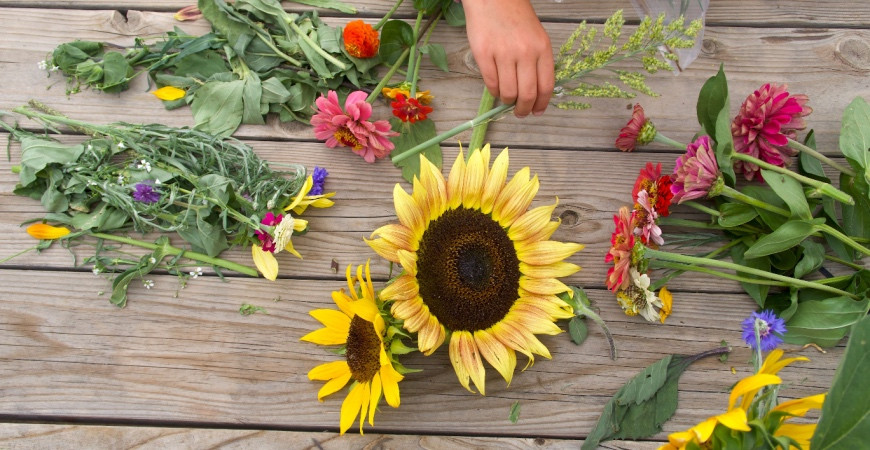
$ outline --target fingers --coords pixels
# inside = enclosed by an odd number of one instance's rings
[[[536,64],[526,62],[518,65],[515,70],[517,71],[516,84],[517,93],[514,114],[518,117],[525,117],[531,112],[539,96],[538,87],[538,73]]]
[[[499,93],[498,97],[503,104],[513,104],[517,99],[517,65],[515,61],[504,58],[500,61],[497,61],[499,86],[498,87]]]
[[[490,57],[485,57],[477,61],[478,66],[484,82],[493,97],[500,98],[499,76],[495,60]]]
[[[539,115],[543,114],[547,107],[551,98],[555,86],[554,71],[554,63],[552,54],[546,53],[538,60],[537,69],[537,94],[532,111],[534,115]]]

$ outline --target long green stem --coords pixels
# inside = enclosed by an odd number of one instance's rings
[[[212,257],[205,254],[185,250],[167,244],[163,246],[166,254],[174,256],[181,255],[186,258],[201,262],[210,265],[225,268],[240,273],[254,277],[258,277],[258,272],[250,267],[220,258]],[[131,238],[104,233],[90,233],[91,236],[98,238],[136,246],[151,250],[156,250],[159,246],[155,244]]]
[[[376,31],[380,30],[383,26],[390,18],[400,6],[404,0],[398,0],[393,6],[373,27]]]
[[[718,277],[735,281],[762,285],[775,286],[789,286],[789,284],[780,281],[768,280],[754,278],[744,277],[734,274],[723,272],[708,268],[685,264],[661,261],[655,261],[652,267],[674,269],[678,272],[682,272],[689,271],[713,275]],[[649,288],[653,291],[653,285]]]
[[[722,214],[718,211],[701,204],[694,201],[685,201],[680,204],[691,207],[699,211],[704,212],[718,218]]]
[[[789,211],[775,206],[745,194],[737,190],[726,185],[722,185],[721,195],[731,198],[755,207],[787,217],[791,215]]]
[[[393,163],[396,164],[401,161],[418,153],[424,149],[432,145],[437,144],[462,132],[487,122],[504,114],[514,108],[514,105],[500,105],[485,113],[459,125],[448,131],[432,138],[398,155],[393,159]]]
[[[337,67],[342,70],[346,70],[346,65],[321,48],[319,44],[315,42],[302,30],[299,27],[293,20],[288,19],[287,21],[292,30],[317,53]]]
[[[687,145],[667,137],[657,131],[653,139],[654,142],[658,142],[678,149],[685,150]]]
[[[609,344],[610,352],[610,356],[612,360],[617,360],[617,353],[613,337],[606,324],[592,309],[584,304],[583,301],[578,301],[574,303],[575,310],[575,314],[589,317],[602,329]]]
[[[482,147],[484,144],[486,132],[488,128],[488,124],[486,123],[474,128],[469,144],[469,153],[474,150]],[[477,114],[478,117],[493,108],[495,99],[485,85],[483,89]]]
[[[733,152],[730,156],[734,159],[754,164],[762,168],[776,172],[793,178],[802,183],[816,188],[816,192],[828,196],[845,204],[854,205],[854,199],[848,194],[836,188],[830,184],[804,176],[787,169],[771,164],[759,159],[743,153]]]
[[[664,286],[672,279],[682,274],[687,270],[685,266],[675,267],[664,266],[663,264],[675,264],[673,263],[657,262],[661,267],[677,269],[673,272],[667,274],[657,280],[650,286],[650,290],[655,291]],[[730,241],[726,244],[709,253],[704,256],[706,258],[713,258],[734,246],[742,242],[741,238]]]
[[[825,163],[841,172],[851,176],[855,176],[855,172],[850,167],[842,165],[832,160],[818,151],[792,139],[788,139],[788,147],[809,155],[818,160]]]
[[[366,99],[366,102],[371,103],[380,95],[382,90],[388,83],[399,67],[405,60],[408,56],[410,52],[410,48],[406,48],[393,65]]]
[[[645,255],[650,258],[693,265],[698,265],[722,268],[744,273],[755,275],[764,278],[787,283],[791,286],[802,288],[808,288],[820,290],[851,298],[857,300],[859,299],[857,295],[845,291],[821,284],[810,281],[789,277],[754,268],[748,267],[738,264],[712,259],[695,257],[646,248]]]
[[[408,65],[408,73],[405,80],[412,83],[412,88],[416,83],[416,78],[413,78],[416,74],[414,69],[417,59],[422,57],[418,53],[418,45],[419,33],[423,15],[423,11],[418,11],[418,12],[413,30],[414,33],[410,49],[410,53]],[[411,91],[410,94],[411,98],[414,98],[415,92]]]
[[[866,269],[863,266],[850,262],[834,256],[825,254],[824,258],[830,261],[838,263],[858,271]]]
[[[870,250],[854,241],[853,239],[832,227],[826,224],[821,224],[819,225],[814,225],[816,229],[828,234],[861,253],[870,256]]]
[[[300,67],[302,66],[302,63],[286,54],[276,47],[272,41],[266,37],[259,33],[257,33],[258,38],[272,50],[278,56],[293,65]]]
[[[419,54],[410,73],[410,78],[411,86],[409,92],[409,98],[416,98],[417,92],[417,83],[419,79],[419,73],[422,60],[422,54]],[[429,41],[437,23],[441,19],[442,12],[439,12],[430,22],[428,27],[426,28],[425,35],[422,42],[422,46],[427,46]]]

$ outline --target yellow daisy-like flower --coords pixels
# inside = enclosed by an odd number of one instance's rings
[[[396,87],[384,87],[382,90],[382,94],[386,97],[392,100],[395,100],[398,94],[402,94],[406,98],[410,98],[410,87],[403,84]],[[429,90],[425,91],[417,91],[415,97],[421,105],[429,105],[435,97],[430,94]]]
[[[343,290],[332,292],[332,298],[340,310],[321,309],[310,311],[311,315],[326,327],[305,335],[301,340],[323,345],[344,345],[346,359],[322,364],[308,372],[309,380],[328,381],[318,392],[319,401],[343,388],[353,379],[350,391],[341,406],[340,421],[340,432],[344,435],[359,415],[360,433],[363,433],[363,423],[368,415],[369,424],[373,426],[374,415],[382,394],[390,406],[397,408],[400,403],[398,383],[404,378],[393,366],[386,351],[383,337],[386,329],[386,325],[376,302],[370,275],[369,262],[365,266],[365,278],[362,266],[357,266],[356,279],[351,276],[351,266],[347,268],[346,275],[350,296]]]
[[[530,366],[536,354],[550,359],[550,351],[537,339],[536,334],[557,334],[562,331],[553,321],[573,317],[572,307],[556,296],[572,290],[556,278],[574,274],[580,266],[562,261],[581,249],[583,245],[548,240],[560,223],[550,219],[556,204],[528,209],[539,188],[538,176],[530,177],[529,168],[522,168],[506,184],[509,160],[507,148],[498,156],[490,169],[490,150],[488,146],[470,153],[467,164],[461,151],[446,181],[434,165],[421,155],[421,176],[413,181],[413,194],[408,194],[397,184],[394,190],[394,201],[399,223],[386,225],[376,230],[366,242],[383,258],[401,265],[403,273],[379,294],[384,301],[393,301],[391,311],[394,317],[404,320],[404,328],[417,334],[418,349],[428,356],[441,346],[449,335],[449,356],[460,383],[470,391],[469,378],[484,395],[485,370],[482,361],[487,360],[510,384],[516,365],[516,351],[528,356]]]

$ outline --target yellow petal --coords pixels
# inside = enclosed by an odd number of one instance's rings
[[[419,240],[424,230],[424,220],[422,212],[412,196],[406,193],[399,184],[396,184],[393,192],[395,210],[400,223],[410,230],[415,240]]]
[[[575,243],[565,243],[557,241],[540,241],[524,245],[517,245],[517,255],[520,261],[533,265],[543,265],[552,264],[563,260],[584,248],[584,245]]]
[[[344,434],[350,427],[356,419],[359,413],[367,393],[363,383],[357,383],[351,390],[343,402],[341,407],[340,418],[340,434]]]
[[[557,335],[563,332],[552,320],[549,315],[534,306],[526,304],[518,304],[513,306],[510,312],[505,316],[505,320],[510,320],[514,321],[525,330],[533,334]]]
[[[732,389],[729,399],[729,410],[734,408],[737,398],[744,396],[743,402],[744,410],[748,409],[754,395],[746,395],[752,393],[765,386],[776,384],[780,384],[781,380],[779,376],[768,374],[757,374],[745,378],[739,381]]]
[[[663,305],[659,311],[660,315],[660,322],[664,323],[667,317],[671,314],[672,308],[673,298],[671,293],[666,287],[662,287],[659,292],[658,296],[662,302]]]
[[[293,230],[297,232],[301,232],[306,230],[308,227],[308,221],[303,219],[294,218],[293,226]]]
[[[494,213],[499,210],[499,216],[498,223],[504,227],[509,227],[522,215],[526,212],[537,193],[539,189],[540,183],[537,175],[535,175],[530,182],[526,184],[513,196],[508,198],[504,204],[499,203],[500,197],[495,206]]]
[[[383,392],[385,399],[390,406],[396,408],[400,407],[400,395],[398,386],[398,382],[403,379],[403,375],[399,374],[392,366],[391,364],[381,365],[380,372]]]
[[[340,291],[333,291],[331,295],[334,302],[344,314],[350,317],[354,314],[350,308],[350,304],[353,300],[345,294],[343,290]]]
[[[442,214],[445,210],[447,206],[447,189],[445,181],[439,169],[421,154],[421,159],[420,180],[426,193],[428,193],[429,211],[429,220],[433,220]]]
[[[377,229],[372,233],[371,237],[378,236],[392,243],[395,247],[410,251],[416,251],[418,242],[414,238],[413,232],[408,228],[399,224],[388,224]]]
[[[414,176],[412,184],[413,187],[411,195],[415,203],[419,208],[421,216],[422,225],[423,229],[427,227],[431,217],[429,209],[429,194],[425,189],[417,176]]]
[[[570,276],[580,270],[580,266],[562,261],[559,261],[551,264],[537,266],[528,264],[524,262],[520,262],[520,269],[521,273],[533,278],[558,278]]]
[[[70,230],[64,227],[57,227],[41,223],[37,223],[31,225],[26,228],[26,232],[35,239],[46,240],[56,240],[69,234]]]
[[[747,418],[745,410],[739,408],[735,408],[723,414],[716,416],[716,421],[733,430],[744,431],[751,431],[751,429],[747,422]]]
[[[568,291],[572,291],[569,287],[560,281],[554,278],[534,278],[526,276],[521,276],[519,282],[520,287],[532,293],[546,295],[556,295]]]
[[[396,300],[408,300],[417,297],[419,290],[419,286],[416,280],[416,278],[410,275],[402,275],[381,291],[380,296],[383,301]]]
[[[373,426],[374,414],[380,399],[382,388],[381,378],[378,372],[373,378],[371,384],[371,390],[369,400],[369,407],[368,411],[369,419],[369,424]]]
[[[460,150],[448,176],[447,183],[447,187],[448,209],[457,209],[462,202],[463,196],[462,188],[464,184],[465,168],[466,167],[463,152]]]
[[[676,432],[668,435],[668,439],[670,447],[667,447],[669,449],[679,449],[684,448],[687,443],[693,440],[694,434],[689,430],[686,431]],[[658,448],[661,450],[667,446],[663,446]]]
[[[534,241],[539,240],[545,230],[547,230],[552,221],[552,215],[558,203],[558,197],[555,204],[537,207],[526,212],[514,221],[508,230],[508,235],[511,240],[516,241]]]
[[[417,254],[412,252],[407,251],[400,248],[397,252],[398,259],[400,264],[407,275],[413,276],[417,276]]]
[[[291,204],[284,208],[285,212],[291,210],[298,206],[299,204],[308,193],[311,189],[313,185],[313,179],[311,175],[309,175],[304,182],[299,191],[294,199]]]
[[[264,250],[258,245],[252,245],[252,258],[255,265],[265,278],[272,281],[276,280],[278,273],[278,265],[277,261],[272,253]]]
[[[431,316],[429,312],[428,308],[424,303],[417,311],[416,313],[404,321],[403,327],[413,333],[418,333],[423,327],[427,325],[428,320]]]
[[[330,309],[316,309],[310,311],[309,314],[328,328],[334,329],[334,330],[347,333],[349,329],[352,318],[341,311]]]
[[[165,101],[172,101],[180,99],[184,97],[186,93],[184,90],[173,86],[165,86],[152,92],[158,99]]]
[[[321,388],[318,392],[318,400],[322,402],[324,398],[338,391],[344,387],[350,380],[352,375],[348,368],[347,372],[335,378],[331,379],[326,383]]]
[[[795,440],[802,448],[809,449],[811,439],[815,432],[817,425],[816,423],[808,424],[798,424],[784,423],[774,432],[774,436],[787,436]]]
[[[346,373],[350,373],[349,366],[345,360],[341,360],[325,363],[317,366],[311,369],[308,373],[309,380],[328,380],[340,377]]]
[[[418,350],[427,356],[430,355],[441,346],[446,338],[446,331],[435,316],[430,315],[427,323],[418,333]]]
[[[718,421],[714,416],[698,424],[690,429],[689,431],[694,434],[700,444],[708,441],[713,432]]]
[[[469,331],[454,331],[451,337],[449,352],[450,359],[461,385],[471,392],[468,381],[469,377],[481,394],[485,396],[485,370],[475,344],[473,337]]]
[[[803,416],[811,409],[821,409],[827,394],[823,393],[815,395],[783,402],[774,407],[772,411],[782,411],[794,416]]]
[[[381,257],[389,261],[399,263],[397,252],[401,248],[389,241],[383,238],[371,239],[372,240],[363,238],[364,242]]]
[[[474,332],[474,341],[481,354],[503,377],[509,386],[516,366],[516,356],[513,350],[506,347],[486,330],[478,330]]]
[[[302,255],[296,250],[295,249],[293,245],[292,240],[288,241],[284,249],[286,251],[292,254],[297,257],[297,258],[302,259]]]
[[[783,351],[780,349],[775,349],[769,353],[758,373],[771,374],[775,374],[793,362],[798,361],[809,361],[809,359],[805,357],[797,357],[782,359]]]
[[[482,155],[480,151],[473,151],[469,157],[463,182],[462,193],[462,206],[469,209],[476,209],[480,207],[481,195],[486,176],[486,167],[484,164]]]
[[[420,310],[425,307],[421,298],[417,297],[409,300],[395,301],[391,307],[391,312],[394,317],[402,320],[406,320],[417,315]]]
[[[488,214],[492,212],[495,203],[506,181],[509,162],[508,150],[506,147],[496,159],[492,167],[487,176],[481,197],[481,212]]]

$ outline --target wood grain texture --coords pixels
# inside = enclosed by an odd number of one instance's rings
[[[807,122],[816,130],[819,148],[828,153],[835,151],[842,110],[856,96],[870,97],[870,87],[866,80],[870,70],[870,31],[847,29],[765,29],[734,27],[709,27],[706,32],[702,56],[686,71],[678,76],[662,72],[651,77],[650,84],[655,91],[668,94],[659,98],[639,98],[660,131],[677,140],[688,141],[696,131],[695,106],[698,91],[703,83],[723,62],[728,72],[732,109],[735,113],[745,96],[765,82],[788,83],[792,91],[806,93],[814,110]],[[126,18],[116,11],[65,10],[61,16],[48,10],[2,8],[0,12],[0,25],[5,31],[0,37],[0,50],[4,54],[0,66],[5,88],[0,97],[0,109],[11,109],[35,98],[81,120],[97,121],[162,122],[180,126],[194,124],[188,108],[168,111],[148,92],[146,80],[138,79],[125,93],[108,95],[95,92],[85,92],[69,97],[65,94],[65,81],[57,73],[48,79],[36,66],[57,45],[75,38],[106,41],[119,45],[131,45],[133,36],[164,33],[177,25],[191,33],[203,33],[209,28],[205,22],[177,24],[168,13],[129,11]],[[593,102],[595,108],[585,111],[564,111],[551,107],[545,116],[520,119],[509,116],[491,125],[487,137],[496,145],[574,148],[612,148],[615,137],[630,115],[630,100],[602,100]],[[435,94],[433,119],[438,130],[447,130],[474,116],[482,86],[462,30],[439,27],[432,39],[446,46],[451,73],[444,73],[424,63],[423,86]],[[272,117],[267,126],[243,126],[235,134],[241,137],[302,140],[314,139],[310,127],[296,123],[282,124]],[[562,42],[574,28],[573,24],[547,23],[554,42]],[[380,105],[375,116],[389,117],[388,107]],[[464,133],[453,139],[467,141],[469,133]],[[46,30],[34,37],[32,29]]]
[[[0,417],[71,419],[149,421],[159,423],[206,423],[335,431],[341,399],[339,393],[319,405],[315,397],[321,383],[308,381],[305,373],[317,364],[336,359],[329,351],[298,339],[319,326],[307,313],[310,309],[331,307],[330,291],[342,287],[343,283],[312,280],[279,280],[274,283],[239,278],[227,283],[208,276],[190,280],[182,290],[174,276],[148,276],[156,285],[150,290],[131,284],[129,307],[121,310],[106,302],[107,281],[89,273],[1,270],[0,285],[5,286],[0,311]],[[685,428],[725,408],[729,386],[747,373],[748,350],[740,345],[740,323],[756,305],[744,296],[713,294],[680,294],[675,300],[674,314],[663,326],[624,316],[608,291],[591,290],[591,296],[613,332],[621,358],[611,362],[602,334],[592,326],[589,339],[578,348],[564,335],[541,337],[552,353],[553,360],[540,359],[524,373],[517,373],[509,388],[493,369],[487,371],[487,394],[484,398],[460,388],[443,348],[430,357],[414,355],[402,361],[409,367],[424,369],[401,382],[402,404],[398,410],[382,405],[372,432],[580,438],[591,429],[605,400],[640,369],[671,352],[691,354],[717,347],[723,339],[736,347],[727,365],[711,358],[694,364],[681,379],[680,410],[666,426],[667,431]],[[790,387],[781,394],[791,398],[826,391],[842,347],[824,354],[803,350],[813,360],[781,372]],[[264,307],[269,314],[239,315],[239,306],[246,303]],[[511,425],[507,416],[514,400],[521,403],[520,421]]]

